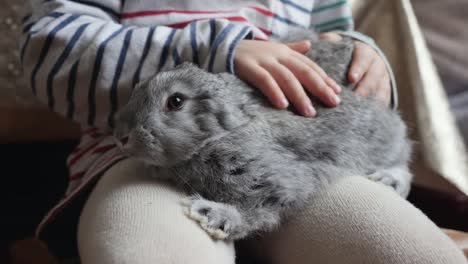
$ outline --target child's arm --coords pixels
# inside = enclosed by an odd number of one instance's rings
[[[36,1],[31,17],[26,17],[21,52],[21,59],[25,75],[30,81],[32,92],[44,103],[57,112],[75,120],[85,126],[97,126],[105,128],[112,128],[114,116],[119,107],[126,103],[136,82],[151,76],[163,69],[168,69],[183,61],[191,61],[212,72],[233,71],[233,51],[240,40],[250,36],[251,28],[244,24],[235,24],[223,19],[193,22],[180,29],[175,29],[163,26],[152,27],[138,26],[124,26],[119,23],[121,0],[70,1],[61,0],[51,1]]]

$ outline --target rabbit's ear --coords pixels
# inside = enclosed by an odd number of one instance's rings
[[[157,76],[157,72],[156,74],[152,75],[141,80],[134,85],[133,90],[134,91],[143,89]]]
[[[175,70],[181,70],[185,72],[185,73],[196,74],[200,73],[200,72],[204,71],[204,70],[200,68],[200,67],[193,63],[189,62],[184,62],[175,67]]]
[[[195,68],[199,68],[196,65],[190,62],[184,62],[180,64],[175,67],[175,69],[182,69]]]
[[[114,136],[115,136],[120,139],[121,138],[127,135],[134,126],[135,128],[136,122],[136,118],[135,114],[136,110],[133,105],[134,104],[129,103],[117,112],[116,117],[116,125],[113,131]]]

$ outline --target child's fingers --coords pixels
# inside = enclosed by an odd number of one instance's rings
[[[390,82],[389,76],[385,74],[381,82],[379,82],[382,86],[388,85],[388,89],[385,87],[378,88],[376,92],[376,100],[386,106],[388,106],[390,103],[391,99],[391,95]]]
[[[385,71],[382,71],[382,67],[378,67],[377,63],[375,60],[370,66],[368,71],[365,74],[361,81],[359,82],[355,92],[362,96],[366,97],[373,92],[376,92],[377,89],[380,81],[383,79]]]
[[[321,77],[325,80],[328,76],[323,69],[319,66],[313,61],[307,57],[302,54],[296,53],[294,53],[293,56],[310,67],[311,68],[316,72],[318,73],[320,77]]]
[[[340,93],[341,91],[341,87],[332,79],[326,74],[324,70],[313,61],[307,57],[301,54],[296,53],[295,52],[294,57],[306,64],[316,72],[335,92],[336,93]]]
[[[310,100],[299,81],[297,79],[295,75],[286,67],[279,63],[274,64],[264,65],[265,69],[270,72],[275,79],[278,84],[283,92],[289,100],[294,106],[302,115],[307,117],[311,117],[315,116],[316,112],[312,105]]]
[[[245,71],[249,73],[247,78],[250,83],[259,88],[266,97],[277,107],[281,109],[287,108],[289,103],[285,96],[283,92],[280,88],[275,80],[269,72],[257,64],[253,63],[246,65]]]
[[[336,33],[330,32],[325,32],[327,33],[322,33],[320,34],[320,38],[326,40],[335,42],[340,41],[342,40],[342,36]]]
[[[360,81],[363,76],[367,71],[375,58],[373,49],[362,43],[356,40],[355,44],[355,48],[353,54],[353,58],[350,69],[348,74],[348,78],[352,83],[356,83]]]
[[[321,101],[330,106],[337,106],[340,102],[340,100],[333,89],[329,86],[326,83],[318,73],[306,64],[295,58],[290,58],[280,62],[287,67],[297,78],[305,87],[307,91],[314,95],[318,97]]]
[[[296,42],[288,43],[286,45],[293,50],[302,54],[303,54],[309,51],[311,47],[311,42],[308,40],[305,40]]]

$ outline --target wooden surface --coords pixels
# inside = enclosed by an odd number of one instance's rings
[[[49,140],[72,139],[79,138],[79,126],[62,117],[43,108],[29,108],[9,106],[0,107],[0,144],[7,143],[40,141]]]

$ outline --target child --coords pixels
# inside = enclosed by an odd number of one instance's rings
[[[356,48],[348,79],[359,85],[355,91],[365,96],[373,92],[383,104],[396,106],[396,99],[392,74],[382,54],[369,38],[352,31],[352,21],[349,6],[345,1],[318,0],[314,1],[264,0],[253,1],[207,0],[188,1],[150,0],[128,1],[121,0],[83,1],[50,0],[34,2],[32,14],[25,18],[21,58],[25,74],[29,78],[33,94],[55,111],[80,123],[84,133],[79,145],[69,158],[70,182],[66,195],[58,205],[53,208],[38,227],[37,234],[42,236],[48,223],[66,206],[86,196],[87,191],[93,190],[82,211],[78,229],[78,246],[82,263],[234,263],[233,243],[212,240],[195,224],[182,214],[179,201],[183,195],[170,187],[145,176],[145,168],[135,161],[123,159],[110,136],[116,113],[127,101],[136,83],[164,70],[168,70],[185,61],[190,61],[209,71],[216,72],[228,71],[249,82],[262,91],[276,107],[286,108],[290,102],[304,116],[313,117],[316,113],[306,93],[314,95],[331,107],[338,106],[340,88],[318,66],[303,55],[311,47],[308,41],[285,44],[267,42],[270,38],[286,35],[292,28],[310,28],[320,32],[333,32],[322,36],[338,41],[341,34],[356,38]],[[301,245],[301,256],[291,256],[287,263],[301,263],[307,251],[315,249],[308,245]],[[356,264],[365,259],[377,264],[370,247],[364,247],[364,256]],[[339,211],[340,207],[329,200],[327,205]],[[329,250],[319,250],[316,255],[326,255]],[[272,259],[280,261],[281,257],[270,254]],[[369,217],[358,221],[359,225],[367,221]],[[436,233],[435,240],[445,239]],[[377,226],[376,233],[388,233],[380,230]],[[338,197],[346,192],[336,191]],[[390,194],[391,199],[402,202]],[[324,257],[329,262],[334,257]],[[265,245],[273,242],[273,237]],[[332,187],[328,192],[334,194]]]

